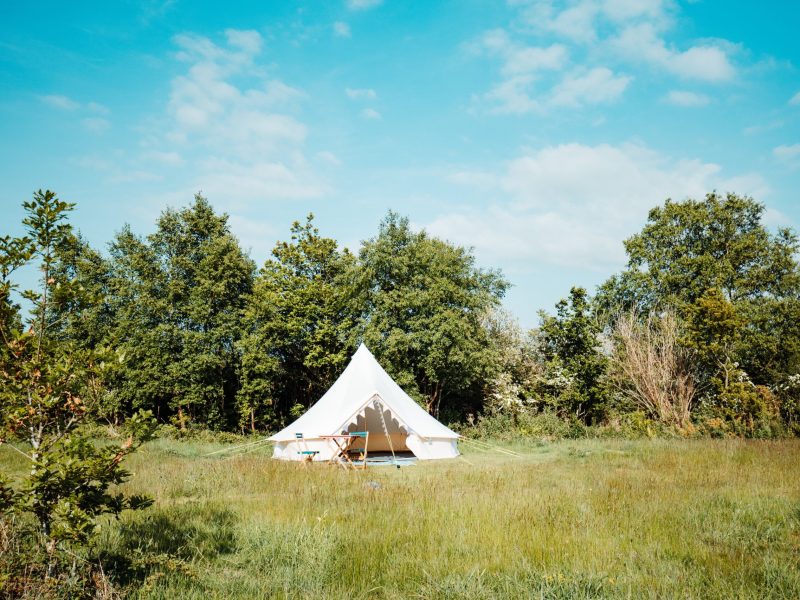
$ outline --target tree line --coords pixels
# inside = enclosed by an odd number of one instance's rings
[[[484,382],[492,367],[491,345],[482,317],[498,307],[508,284],[499,272],[478,269],[471,252],[410,228],[408,219],[390,212],[380,224],[377,235],[362,244],[357,256],[318,232],[311,215],[291,227],[289,240],[278,244],[259,269],[230,232],[227,215],[217,214],[206,199],[198,195],[188,207],[162,212],[151,235],[138,236],[126,225],[114,237],[105,254],[95,250],[65,222],[63,234],[54,245],[45,287],[51,293],[43,318],[23,324],[19,305],[13,302],[11,272],[3,275],[3,330],[11,332],[24,326],[46,328],[50,337],[77,351],[103,350],[108,357],[96,417],[116,424],[143,409],[180,428],[199,427],[242,432],[274,429],[303,411],[329,388],[361,341],[365,341],[403,387],[432,413],[452,420],[466,406],[480,407]],[[35,203],[59,202],[52,192],[37,192]],[[27,240],[5,237],[6,250],[26,246]]]
[[[122,461],[156,433],[158,422],[187,431],[197,428],[244,432],[274,430],[305,411],[333,382],[363,340],[402,387],[434,416],[478,435],[523,435],[591,430],[692,435],[771,437],[800,434],[800,273],[797,235],[785,228],[771,234],[763,224],[764,207],[750,198],[712,193],[701,200],[668,201],[650,211],[644,228],[625,242],[629,265],[590,294],[577,286],[531,331],[525,331],[500,306],[509,283],[499,271],[477,268],[472,251],[412,229],[407,219],[390,212],[355,255],[319,233],[311,217],[293,224],[288,241],[278,243],[260,269],[240,247],[226,220],[200,195],[186,208],[162,212],[151,235],[141,237],[124,226],[103,254],[90,246],[68,223],[72,206],[49,191],[39,191],[25,204],[24,236],[0,236],[0,441],[31,473],[12,482],[0,475],[0,592],[19,598],[62,589],[66,597],[92,597],[110,584],[91,548],[99,517],[149,507],[151,498],[122,493],[116,486],[130,477]],[[21,267],[34,263],[39,269],[38,285],[22,291],[15,281]],[[111,425],[117,438],[97,442],[96,423]],[[20,296],[30,309],[23,315]]]
[[[448,423],[479,422],[502,416],[509,425],[542,412],[584,425],[621,423],[636,420],[682,431],[751,436],[797,433],[800,398],[800,279],[797,234],[785,228],[772,233],[763,225],[764,206],[748,197],[710,193],[703,200],[670,201],[652,209],[642,230],[625,241],[628,266],[599,286],[594,295],[576,286],[551,314],[541,311],[539,327],[525,332],[500,305],[510,284],[500,271],[478,268],[472,251],[411,228],[408,219],[390,211],[355,254],[319,232],[311,215],[292,225],[288,240],[277,243],[268,259],[258,266],[241,248],[224,216],[199,194],[186,208],[166,210],[158,217],[154,233],[142,237],[124,225],[103,253],[93,248],[64,221],[50,258],[44,286],[50,293],[46,308],[26,320],[13,294],[13,256],[30,243],[23,238],[1,237],[3,259],[0,323],[5,341],[26,327],[45,329],[54,340],[79,352],[104,354],[104,369],[93,418],[119,424],[143,409],[179,428],[198,427],[240,432],[274,430],[302,413],[328,389],[363,340],[398,383],[429,412]],[[60,202],[52,192],[36,192],[34,203]],[[18,359],[5,343],[0,353],[4,366]]]

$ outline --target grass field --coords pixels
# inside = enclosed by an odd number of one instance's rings
[[[144,447],[129,463],[135,475],[126,487],[155,497],[154,507],[103,526],[100,542],[107,570],[125,572],[138,598],[645,598],[800,598],[800,442],[722,441],[568,441],[514,446],[520,457],[466,450],[461,459],[349,473],[323,464],[306,467],[270,460],[268,448],[230,458],[200,456],[223,446],[158,439]],[[22,466],[6,451],[1,457],[3,467]]]

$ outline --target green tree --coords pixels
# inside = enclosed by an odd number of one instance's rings
[[[254,264],[244,253],[230,231],[226,215],[217,215],[206,199],[197,194],[192,205],[179,211],[167,210],[159,218],[156,231],[145,239],[138,238],[126,227],[116,237],[111,246],[108,309],[114,317],[107,340],[125,363],[115,384],[116,403],[124,412],[140,407],[152,408],[162,419],[173,415],[181,426],[193,421],[212,427],[233,426],[238,420],[234,399],[239,386],[238,371],[240,359],[236,344],[242,333],[241,316],[253,283]]]
[[[588,422],[599,421],[603,416],[608,398],[605,378],[609,360],[601,350],[600,337],[603,328],[593,313],[589,296],[584,288],[574,286],[570,291],[569,299],[562,299],[557,303],[555,317],[540,311],[541,322],[538,335],[540,351],[547,366],[546,380],[553,382],[544,384],[544,391],[557,411],[572,414]]]
[[[734,304],[726,298],[722,291],[716,288],[710,288],[689,307],[686,322],[687,333],[683,345],[695,351],[695,366],[701,373],[701,379],[705,380],[717,374],[726,364],[730,369],[735,362],[737,346],[740,342],[745,322],[737,312]]]
[[[54,251],[55,260],[52,267],[53,276],[59,281],[69,282],[69,285],[61,285],[53,291],[53,299],[48,312],[48,326],[53,336],[66,341],[71,341],[85,348],[95,348],[103,346],[112,325],[114,316],[111,311],[109,301],[111,297],[109,288],[110,264],[101,253],[94,249],[78,233],[64,236]],[[77,289],[80,293],[73,293],[73,289]]]
[[[7,368],[12,360],[11,343],[19,334],[22,327],[19,304],[13,300],[13,294],[17,289],[11,277],[16,270],[26,264],[32,256],[33,248],[31,241],[28,237],[17,238],[7,235],[0,237],[0,369]]]
[[[779,408],[775,403],[772,395],[754,385],[747,371],[743,369],[737,359],[741,345],[746,323],[735,307],[719,289],[712,288],[699,297],[688,311],[685,345],[695,351],[695,363],[700,379],[705,384],[700,413],[707,418],[720,417],[733,424],[737,433],[753,435],[760,426],[778,417]]]
[[[488,313],[484,319],[484,326],[487,331],[494,354],[495,372],[485,389],[486,395],[484,406],[484,414],[503,414],[517,415],[530,411],[542,409],[541,399],[537,393],[537,388],[544,373],[538,350],[535,331],[523,331],[518,322],[511,314],[501,308]]]
[[[683,320],[688,319],[697,302],[709,290],[716,289],[725,301],[731,303],[742,323],[732,356],[756,383],[772,384],[797,371],[800,365],[800,272],[796,258],[800,245],[794,231],[782,228],[772,235],[762,223],[765,207],[748,197],[710,193],[702,200],[668,201],[650,211],[647,223],[641,232],[626,240],[625,245],[629,260],[627,269],[601,286],[596,299],[598,307],[612,317],[621,310],[633,308],[642,315],[672,307]]]
[[[354,257],[346,250],[340,251],[335,240],[321,236],[313,223],[313,215],[308,215],[305,225],[295,221],[291,229],[291,241],[277,244],[258,275],[245,312],[246,335],[242,341],[242,386],[237,399],[243,426],[270,425],[273,419],[287,416],[295,404],[306,408],[326,391],[341,371],[354,348],[349,335],[355,322],[346,275],[352,267]]]
[[[359,330],[363,340],[400,384],[437,417],[444,411],[453,418],[466,411],[474,412],[482,403],[485,384],[492,377],[495,360],[487,331],[482,322],[483,316],[498,305],[509,285],[499,273],[476,268],[474,256],[466,249],[429,236],[425,231],[413,232],[407,219],[390,212],[381,224],[378,235],[364,243],[360,252],[354,280],[361,315]]]
[[[15,509],[32,513],[38,521],[40,537],[48,555],[47,577],[54,574],[60,544],[83,544],[92,536],[98,515],[146,506],[149,502],[146,498],[109,492],[109,486],[123,482],[129,476],[121,461],[151,435],[153,423],[147,414],[138,415],[130,420],[130,434],[121,445],[94,445],[80,427],[90,417],[103,382],[104,355],[57,338],[48,317],[58,302],[80,302],[81,288],[54,269],[57,248],[73,235],[65,217],[74,206],[59,200],[53,192],[40,190],[24,205],[27,215],[23,222],[28,235],[3,245],[0,264],[19,266],[33,260],[38,261],[41,273],[40,289],[23,291],[23,295],[31,304],[32,310],[27,329],[22,331],[0,322],[4,343],[12,358],[0,371],[0,441],[24,439],[30,447],[29,451],[20,450],[31,462],[30,475],[23,480],[16,494],[0,493],[6,504],[13,504]]]
[[[684,309],[711,288],[717,288],[733,303],[770,296],[781,297],[797,293],[800,282],[795,255],[799,248],[797,236],[789,229],[781,229],[772,236],[762,223],[765,207],[751,198],[728,194],[724,196],[710,192],[703,201],[689,200],[678,202],[667,200],[665,204],[650,211],[647,224],[642,231],[625,241],[629,271],[645,273],[645,278],[630,277],[629,281],[635,281],[648,299]]]

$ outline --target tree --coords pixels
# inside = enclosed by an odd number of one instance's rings
[[[625,241],[629,271],[645,273],[645,277],[640,280],[642,290],[654,300],[683,310],[709,289],[717,288],[733,303],[762,298],[766,296],[779,297],[796,294],[800,283],[800,276],[794,256],[799,248],[797,236],[789,229],[781,229],[772,236],[761,223],[765,208],[751,198],[728,194],[724,196],[710,192],[703,201],[688,200],[681,202],[666,201],[664,205],[650,210],[647,224],[642,231]]]
[[[690,354],[685,347],[681,346],[678,319],[671,311],[658,316],[651,312],[643,321],[632,311],[617,319],[615,333],[615,350],[613,356],[611,373],[617,388],[639,408],[662,423],[683,428],[689,424],[692,405],[696,391],[695,381],[690,368]]]
[[[684,339],[684,345],[694,351],[695,365],[702,381],[706,381],[723,371],[730,371],[736,361],[736,350],[740,341],[745,322],[737,312],[735,305],[717,288],[711,288],[698,298],[687,310],[687,333]],[[730,377],[725,375],[726,381]]]
[[[490,312],[485,316],[483,325],[487,332],[493,352],[495,365],[493,375],[486,385],[485,393],[484,414],[502,413],[516,415],[541,408],[540,398],[536,395],[536,388],[544,373],[536,345],[536,338],[532,331],[524,332],[515,318],[502,308]]]
[[[567,381],[568,385],[556,385],[550,401],[556,410],[573,414],[589,422],[597,421],[603,416],[607,399],[605,378],[608,361],[607,356],[601,351],[600,338],[602,327],[593,313],[588,294],[584,288],[572,287],[569,299],[562,299],[556,305],[556,317],[540,312],[541,321],[538,335],[540,351],[547,365],[548,379],[556,381]]]
[[[358,304],[361,311],[358,330],[366,343],[401,386],[425,406],[429,412],[438,417],[443,408],[453,417],[466,410],[473,412],[482,403],[483,387],[492,374],[493,361],[492,350],[481,318],[498,305],[508,286],[500,273],[476,268],[474,257],[468,250],[429,236],[425,231],[413,232],[407,219],[390,212],[381,224],[378,235],[363,243],[354,276]]]
[[[109,288],[111,266],[102,254],[91,247],[79,233],[71,234],[64,236],[54,250],[53,277],[60,281],[70,282],[69,286],[61,285],[53,291],[53,300],[48,309],[48,327],[53,335],[62,340],[73,342],[83,348],[91,349],[103,346],[113,324],[113,315],[109,302],[112,297]],[[80,293],[74,294],[72,289],[78,289]]]
[[[732,305],[742,324],[731,355],[756,383],[771,384],[783,380],[800,367],[800,271],[795,257],[800,247],[796,234],[788,229],[780,229],[773,235],[762,224],[765,207],[748,197],[710,193],[702,200],[670,201],[650,211],[647,223],[641,232],[626,240],[625,245],[629,260],[627,269],[601,286],[596,299],[597,305],[610,315],[632,308],[641,316],[655,310],[674,309],[681,320],[688,320],[698,301],[710,290],[717,290],[720,298]]]
[[[295,405],[306,408],[326,391],[341,371],[354,348],[350,335],[355,318],[350,301],[351,294],[345,276],[352,267],[354,258],[347,250],[340,251],[335,240],[321,236],[313,223],[313,215],[309,215],[305,224],[293,222],[290,242],[279,242],[259,273],[245,311],[246,336],[242,340],[242,386],[237,398],[241,418],[254,430],[256,423],[271,425],[274,419],[286,416]]]
[[[253,283],[254,264],[242,251],[227,225],[227,215],[216,215],[206,199],[198,195],[191,206],[180,211],[166,210],[158,219],[156,232],[144,239],[135,236],[127,227],[118,234],[111,246],[108,306],[114,321],[108,335],[108,341],[128,367],[120,371],[115,387],[118,405],[126,412],[139,407],[151,408],[162,418],[174,416],[182,428],[192,420],[214,427],[229,427],[238,421],[234,399],[239,387],[238,368],[240,359],[236,344],[241,335],[241,315]]]
[[[0,369],[7,368],[13,357],[11,350],[11,343],[20,333],[22,326],[19,304],[13,300],[13,293],[17,289],[11,277],[16,270],[24,265],[30,260],[33,250],[30,239],[26,237],[16,238],[7,235],[0,237]]]
[[[734,304],[728,300],[720,290],[713,288],[705,292],[690,308],[687,323],[687,333],[684,344],[694,351],[696,370],[704,387],[702,410],[706,418],[721,418],[733,424],[738,432],[751,436],[761,424],[777,418],[779,412],[771,393],[754,385],[748,371],[738,362],[738,352],[747,323],[738,312]]]
[[[103,384],[104,355],[57,338],[48,317],[56,304],[66,302],[81,302],[82,289],[55,269],[56,249],[73,235],[65,217],[74,205],[59,200],[53,192],[40,190],[24,205],[27,215],[23,222],[28,235],[3,245],[0,265],[21,265],[33,259],[38,260],[41,272],[40,288],[22,293],[33,307],[27,330],[18,330],[0,322],[4,342],[11,359],[0,368],[0,441],[23,438],[30,446],[29,453],[14,447],[31,461],[31,471],[16,494],[0,493],[16,509],[32,513],[38,521],[40,535],[48,556],[47,577],[54,574],[57,551],[62,543],[84,544],[92,535],[98,516],[105,513],[117,514],[123,510],[140,508],[150,504],[146,498],[109,492],[109,486],[123,482],[129,476],[121,461],[151,435],[153,423],[149,415],[141,414],[130,419],[128,436],[121,445],[94,445],[80,427],[91,415]]]

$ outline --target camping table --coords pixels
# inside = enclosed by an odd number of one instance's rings
[[[348,464],[353,469],[357,468],[348,455],[352,448],[353,443],[360,438],[365,440],[363,452],[363,468],[366,469],[367,459],[368,432],[352,432],[347,434],[323,435],[319,438],[332,440],[336,446],[336,450],[328,462],[332,464],[335,462],[342,465],[346,470]]]

